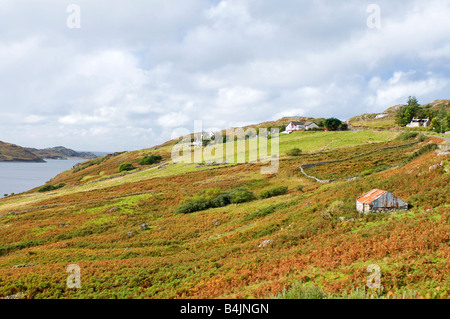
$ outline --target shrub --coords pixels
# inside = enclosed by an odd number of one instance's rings
[[[186,214],[209,209],[210,208],[214,208],[223,207],[231,204],[235,204],[247,202],[255,199],[255,195],[253,193],[241,188],[231,190],[221,193],[219,188],[212,188],[214,189],[209,189],[202,192],[199,195],[195,196],[188,201],[176,208],[175,213],[181,213]]]
[[[338,200],[334,202],[324,210],[321,214],[322,218],[327,219],[331,219],[336,216],[343,211],[344,207],[345,206],[343,201]]]
[[[323,125],[330,131],[334,131],[338,130],[342,123],[339,119],[335,118],[329,118],[325,120],[324,119]]]
[[[302,152],[302,150],[298,148],[293,148],[289,150],[286,153],[286,155],[291,156],[300,156]]]
[[[40,188],[39,188],[38,192],[45,192],[55,190],[63,187],[66,185],[63,183],[58,183],[60,184],[52,185],[46,185]]]
[[[185,214],[193,213],[194,212],[204,210],[211,208],[210,203],[210,201],[205,200],[202,200],[198,201],[194,201],[185,203],[178,207],[175,211],[175,213],[180,214],[180,213]]]
[[[305,186],[301,185],[298,185],[297,188],[297,190],[303,192],[303,190]]]
[[[295,282],[289,290],[284,289],[283,291],[274,298],[278,299],[326,299],[327,293],[313,285],[307,285],[303,283]]]
[[[52,185],[46,185],[44,186],[40,188],[39,188],[38,192],[45,192],[50,191],[54,189],[54,186]]]
[[[212,205],[214,205],[211,207],[223,207],[228,205],[231,204],[230,198],[229,194],[225,193],[217,196],[215,199],[211,200]]]
[[[222,193],[222,190],[219,188],[211,188],[209,189],[203,190],[201,193],[193,198],[194,201],[205,200],[212,200],[214,199]]]
[[[390,166],[388,164],[384,163],[383,163],[379,165],[374,169],[374,173],[376,173],[384,171],[390,168]]]
[[[402,132],[400,135],[395,138],[395,140],[405,141],[411,139],[415,138],[420,133],[416,132]]]
[[[251,201],[255,199],[255,195],[251,192],[245,189],[238,188],[229,192],[228,194],[230,197],[230,203],[235,204],[247,202]]]
[[[259,197],[262,198],[269,198],[271,197],[283,195],[287,193],[288,191],[288,187],[286,186],[279,186],[281,187],[276,187],[271,189],[262,191],[259,193]]]
[[[369,169],[367,170],[366,170],[361,173],[360,172],[360,177],[363,177],[368,176],[374,173],[374,169]]]
[[[134,166],[130,163],[123,163],[119,166],[118,170],[119,172],[128,171],[134,170]]]
[[[159,155],[149,155],[151,156],[146,156],[140,160],[138,164],[141,165],[150,165],[158,163],[162,160],[162,157]]]
[[[419,142],[423,142],[428,139],[427,138],[425,135],[421,134],[418,139]]]

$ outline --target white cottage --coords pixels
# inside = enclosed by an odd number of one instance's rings
[[[311,122],[306,122],[305,124],[305,128],[306,130],[319,129],[319,127],[316,123],[309,121]]]
[[[429,127],[431,124],[431,122],[429,118],[425,119],[419,119],[413,118],[411,122],[408,125],[407,123],[407,127]]]
[[[374,189],[360,197],[356,201],[356,206],[357,210],[364,213],[394,210],[408,210],[408,203],[407,203],[398,197],[387,191]]]
[[[303,122],[292,121],[287,125],[286,130],[288,132],[304,130],[305,128],[305,123]]]

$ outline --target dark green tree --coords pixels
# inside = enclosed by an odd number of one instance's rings
[[[119,172],[128,171],[134,170],[134,166],[130,163],[124,163],[120,165],[118,169]]]
[[[416,97],[409,96],[408,101],[407,100],[407,105],[401,108],[398,112],[396,118],[396,124],[400,125],[401,126],[405,126],[411,122],[414,117],[422,117],[425,115],[425,111],[421,108]]]
[[[141,165],[150,165],[158,163],[162,160],[162,157],[159,155],[152,155],[148,156],[148,155],[146,156],[140,160],[138,164]]]
[[[334,131],[338,130],[342,123],[339,119],[335,118],[329,118],[325,120],[323,124],[329,131]]]

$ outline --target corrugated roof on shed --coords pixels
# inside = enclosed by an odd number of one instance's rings
[[[369,204],[373,202],[381,196],[386,193],[387,193],[387,191],[376,189],[374,189],[369,192],[358,198],[357,201],[364,204]]]

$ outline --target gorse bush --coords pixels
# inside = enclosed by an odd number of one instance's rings
[[[134,170],[135,169],[134,166],[130,163],[124,163],[120,165],[118,169],[119,172],[128,171]]]
[[[281,187],[276,187],[271,189],[262,191],[259,193],[259,197],[262,198],[269,198],[271,197],[283,195],[287,193],[288,191],[288,187],[286,186],[279,186]]]
[[[141,165],[150,165],[158,163],[162,160],[162,157],[159,155],[149,155],[151,156],[146,156],[140,160],[138,164]]]
[[[65,186],[65,184],[63,183],[58,183],[60,184],[52,185],[46,185],[40,188],[39,188],[38,192],[45,192],[59,189]]]
[[[175,213],[180,214],[186,214],[206,210],[211,208],[215,208],[222,207],[232,204],[237,204],[251,201],[255,199],[255,195],[251,192],[245,189],[241,188],[233,189],[225,192],[221,192],[219,188],[212,188],[214,189],[209,189],[202,192],[198,195],[193,197],[179,206],[175,211]]]

